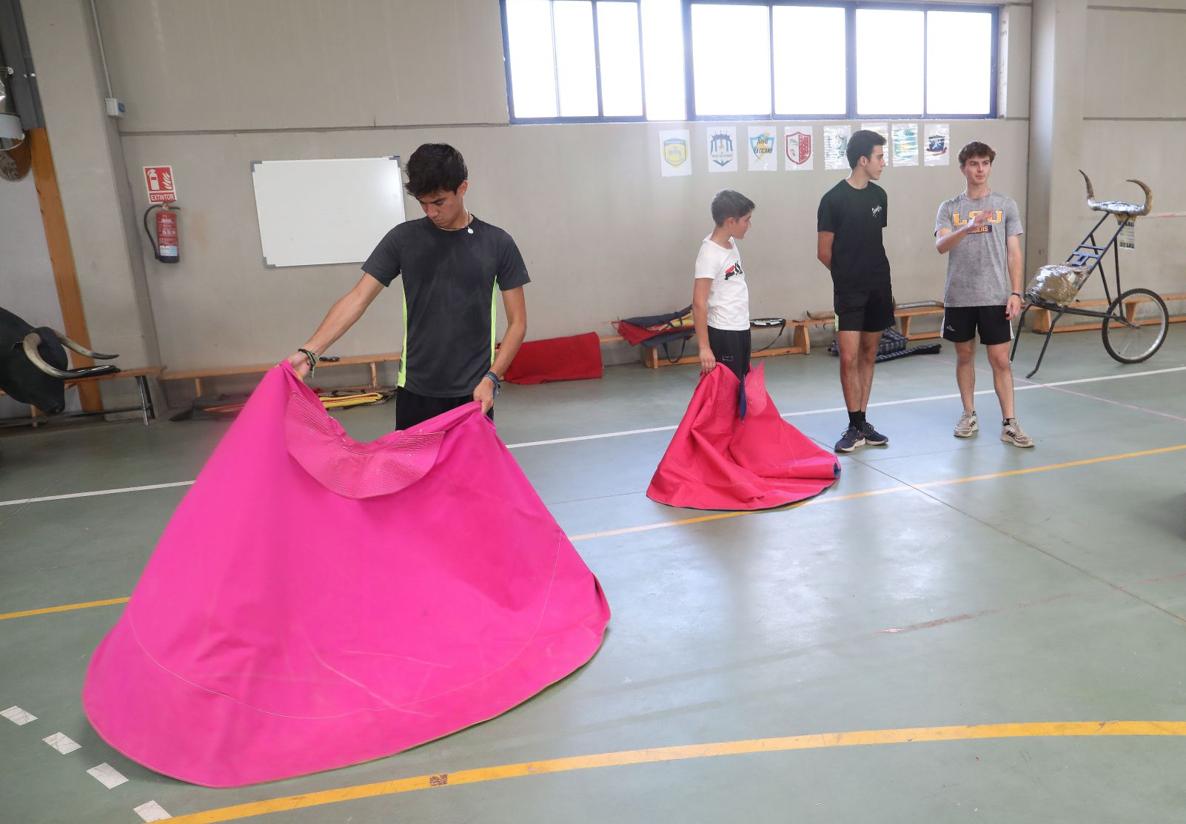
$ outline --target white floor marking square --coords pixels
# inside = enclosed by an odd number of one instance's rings
[[[67,754],[82,748],[79,744],[61,732],[57,732],[42,739],[44,742],[57,751],[62,754]]]
[[[105,762],[87,770],[87,773],[103,784],[106,788],[111,789],[127,782],[129,780],[115,769]]]
[[[34,721],[37,717],[15,705],[0,712],[1,715],[19,726]]]
[[[153,822],[168,819],[172,817],[156,800],[151,800],[134,808],[134,811],[141,817],[144,822]]]

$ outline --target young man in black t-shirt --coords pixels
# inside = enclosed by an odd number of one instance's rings
[[[895,323],[889,264],[882,241],[882,231],[887,225],[888,200],[885,191],[873,182],[879,179],[885,165],[884,138],[875,132],[861,129],[852,135],[846,148],[852,173],[822,196],[818,212],[818,259],[830,270],[834,285],[834,308],[836,313],[842,389],[849,417],[849,425],[835,446],[837,452],[847,453],[865,445],[886,445],[889,439],[875,430],[865,417],[881,333]]]
[[[523,287],[530,280],[522,257],[510,234],[473,216],[464,206],[468,172],[460,152],[445,144],[424,144],[408,159],[406,191],[418,200],[427,217],[396,225],[380,242],[363,265],[363,279],[334,304],[312,337],[288,359],[301,378],[309,371],[309,361],[334,343],[361,317],[375,297],[398,276],[403,275],[405,333],[396,394],[396,429],[404,429],[471,401],[481,401],[483,411],[491,415],[501,379],[525,339],[526,311]],[[501,291],[508,327],[500,347],[495,347],[496,296]]]

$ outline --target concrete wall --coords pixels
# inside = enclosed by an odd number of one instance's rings
[[[1186,95],[1175,80],[1186,70],[1186,57],[1180,45],[1186,41],[1186,1],[1118,2],[1092,7],[1079,0],[1036,0],[1032,41],[1033,109],[1029,179],[1031,226],[1029,268],[1063,258],[1100,216],[1086,209],[1080,167],[1091,176],[1099,199],[1142,199],[1142,193],[1125,179],[1140,178],[1154,189],[1154,213],[1186,212],[1186,169],[1175,159],[1186,132]],[[1143,219],[1137,224],[1137,249],[1122,252],[1123,287],[1146,286],[1165,293],[1186,292],[1186,222],[1182,217]],[[1087,297],[1103,297],[1103,289],[1097,277],[1081,293]]]
[[[4,250],[0,257],[0,305],[36,326],[48,326],[61,329],[63,325],[33,177],[31,173],[19,182],[0,182],[0,250]],[[0,398],[0,418],[28,415],[28,407],[5,396]],[[77,398],[73,396],[74,406],[77,409]]]
[[[407,154],[424,140],[453,142],[465,153],[473,175],[468,203],[477,214],[512,231],[523,250],[535,282],[528,289],[530,339],[594,329],[605,334],[613,317],[673,308],[689,301],[688,271],[700,239],[708,230],[707,202],[718,187],[738,188],[758,202],[754,229],[743,245],[756,314],[796,315],[830,303],[829,277],[814,259],[814,223],[817,200],[841,172],[706,174],[699,150],[693,177],[660,179],[654,147],[658,130],[680,124],[507,125],[500,20],[495,0],[210,0],[200,3],[98,0],[115,92],[129,104],[114,147],[99,108],[102,96],[85,0],[45,0],[26,9],[59,162],[69,157],[63,183],[95,342],[106,331],[173,368],[227,365],[280,358],[307,336],[331,302],[360,276],[356,265],[264,269],[248,166],[251,160]],[[1089,169],[1101,196],[1118,197],[1132,189],[1122,179],[1139,176],[1154,185],[1158,210],[1182,210],[1183,167],[1175,160],[1186,117],[1186,97],[1170,79],[1182,75],[1186,0],[1109,0],[1108,6],[1090,7],[1082,0],[1038,0],[1004,5],[1003,117],[993,121],[951,121],[953,145],[980,138],[999,150],[993,187],[1017,197],[1028,225],[1028,267],[1062,257],[1090,224],[1076,168]],[[900,301],[937,297],[942,292],[943,260],[934,253],[930,233],[936,204],[963,186],[955,166],[888,169],[882,181],[891,196],[888,245]],[[145,206],[139,166],[173,163],[181,195],[183,263],[168,267],[153,261],[143,240],[127,232]],[[1130,283],[1171,291],[1186,290],[1181,221],[1151,220],[1140,223]],[[344,354],[399,349],[399,295],[386,295],[336,350]],[[692,123],[693,148],[702,147],[705,124]]]
[[[99,3],[114,83],[130,110],[121,126],[129,178],[146,163],[173,163],[181,193],[183,263],[166,268],[143,253],[164,360],[170,367],[208,366],[277,359],[305,339],[331,301],[359,277],[356,265],[267,270],[262,266],[249,167],[250,160],[408,154],[423,141],[448,141],[463,150],[472,171],[469,205],[477,214],[508,229],[520,243],[535,281],[528,291],[530,339],[590,330],[609,333],[612,318],[673,308],[690,300],[689,270],[700,240],[710,227],[707,202],[719,187],[740,188],[759,204],[754,231],[744,245],[756,314],[796,315],[830,303],[830,280],[815,260],[815,211],[820,196],[842,172],[707,174],[699,151],[694,177],[661,179],[656,154],[657,124],[508,126],[498,3],[482,0],[452,2],[356,0],[330,16],[323,3],[259,0],[247,3]],[[941,295],[943,266],[929,238],[937,202],[962,188],[956,168],[889,169],[883,179],[892,201],[889,247],[902,300]],[[984,139],[999,148],[998,187],[1025,202],[1028,7],[1019,4],[1011,9],[1009,120],[952,122],[953,140]],[[336,349],[348,354],[398,349],[398,296],[385,298]],[[703,145],[704,124],[692,124],[694,148]]]
[[[33,56],[85,313],[93,346],[100,351],[120,353],[122,364],[132,367],[158,362],[155,329],[135,233],[136,217],[133,212],[120,136],[104,112],[104,87],[89,3],[78,0],[43,0],[22,5]],[[106,405],[123,405],[136,397],[135,386],[113,381],[102,386]],[[45,244],[44,233],[28,236],[28,245]]]

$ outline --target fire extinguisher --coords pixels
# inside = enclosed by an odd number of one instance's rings
[[[181,208],[165,204],[153,204],[144,213],[143,222],[145,231],[148,236],[156,260],[163,263],[178,263],[179,257],[178,215]],[[149,214],[155,209],[160,209],[155,218],[156,235],[155,239],[149,227]]]

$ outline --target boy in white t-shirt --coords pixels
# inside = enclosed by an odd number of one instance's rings
[[[720,363],[728,367],[743,381],[749,370],[751,341],[748,290],[736,241],[744,238],[750,226],[755,203],[735,190],[722,190],[714,196],[710,209],[716,228],[703,241],[696,259],[694,272],[693,313],[702,375],[709,373]]]

